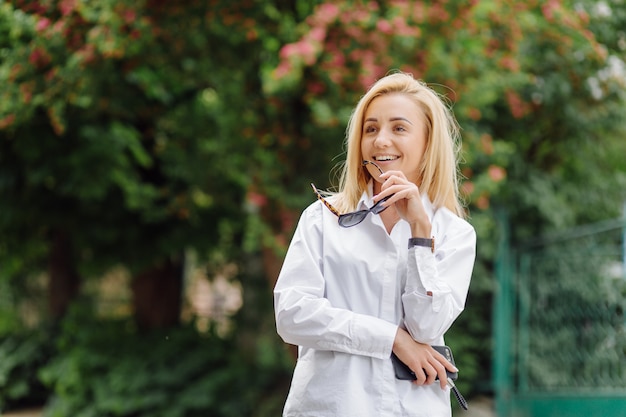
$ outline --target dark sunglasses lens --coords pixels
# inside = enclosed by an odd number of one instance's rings
[[[339,216],[338,222],[340,226],[345,227],[351,227],[356,225],[360,223],[364,220],[368,213],[368,211],[364,210],[345,214]]]

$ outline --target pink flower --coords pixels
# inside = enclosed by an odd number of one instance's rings
[[[488,209],[490,205],[490,201],[488,196],[484,194],[477,199],[475,203],[478,208],[482,210],[484,210]]]
[[[136,14],[135,10],[129,9],[128,9],[124,11],[123,16],[125,22],[127,23],[131,23],[135,21],[136,19]]]
[[[286,76],[290,73],[292,69],[291,64],[287,61],[282,61],[277,67],[274,71],[273,75],[275,79],[280,79]]]
[[[44,18],[39,19],[36,25],[36,29],[39,33],[40,32],[44,30],[48,27],[49,27],[51,23],[50,19],[44,17]]]
[[[502,167],[495,165],[490,165],[488,169],[488,174],[491,179],[495,182],[499,182],[506,178],[506,170]]]
[[[482,134],[480,138],[481,144],[483,151],[486,155],[490,155],[493,154],[494,150],[493,141],[491,135],[486,134]]]
[[[529,105],[521,99],[521,97],[515,92],[510,90],[506,92],[506,98],[510,109],[512,114],[516,119],[520,119],[526,115],[527,115],[530,110]]]
[[[468,110],[468,115],[471,119],[476,121],[481,119],[481,110],[475,107],[470,107]]]
[[[338,15],[340,10],[338,6],[330,3],[326,3],[319,6],[317,13],[320,16],[322,16],[324,21],[329,22],[335,19]]]
[[[15,120],[15,115],[13,114],[11,114],[1,119],[0,120],[0,130],[5,128],[11,125]]]
[[[545,3],[541,6],[543,15],[544,15],[547,20],[550,21],[554,19],[554,11],[558,9],[559,5],[558,1],[552,0],[550,0],[546,3]]]
[[[316,60],[316,56],[315,49],[311,42],[304,40],[302,40],[293,45],[294,47],[294,56],[299,56],[303,60],[305,64],[310,66],[314,64]]]
[[[25,83],[20,85],[20,93],[21,91],[23,97],[23,101],[25,104],[29,104],[31,102],[32,98],[32,91],[33,87],[31,83]]]
[[[29,57],[29,61],[34,67],[40,68],[46,65],[51,61],[50,57],[44,49],[38,47],[32,51]]]
[[[279,55],[281,59],[287,59],[289,58],[297,52],[296,49],[296,45],[293,43],[289,44],[287,44],[283,46],[280,50]]]
[[[66,16],[72,13],[76,7],[76,0],[61,0],[58,6],[63,16]]]
[[[392,32],[392,26],[388,21],[384,20],[379,20],[377,23],[377,29],[381,32],[387,34],[391,34]]]
[[[322,82],[316,81],[308,83],[308,91],[315,95],[318,95],[323,93],[326,89],[325,85]]]
[[[514,58],[510,56],[505,56],[507,57],[504,57],[500,60],[499,65],[503,68],[507,69],[514,72],[519,71],[519,66],[520,68],[519,62]]]
[[[362,73],[358,77],[362,87],[365,90],[369,89],[376,81],[376,77],[374,74],[370,73]]]
[[[253,191],[249,191],[247,196],[248,202],[252,205],[256,207],[262,207],[266,205],[268,200],[267,201],[267,196],[264,195]]]
[[[318,42],[323,42],[326,36],[326,31],[324,28],[320,27],[315,27],[308,33],[308,37],[312,40]]]
[[[330,64],[335,67],[341,67],[345,66],[346,61],[345,57],[343,53],[339,51],[337,51],[329,55],[331,56]]]

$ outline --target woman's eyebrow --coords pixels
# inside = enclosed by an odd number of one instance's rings
[[[400,121],[398,120],[404,121],[412,125],[412,124],[407,118],[403,117],[394,117],[390,118],[391,123],[392,122],[395,121]],[[376,122],[379,120],[376,118],[369,118],[364,121],[365,122]]]
[[[412,124],[407,118],[403,117],[394,117],[389,120],[391,121],[397,121],[399,120],[404,121],[412,125]]]

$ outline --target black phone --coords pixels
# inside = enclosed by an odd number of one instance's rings
[[[406,380],[415,380],[417,379],[414,372],[405,364],[394,354],[392,353],[391,357],[395,373],[397,379]],[[454,360],[451,349],[447,346],[433,346],[431,347],[441,354],[451,363],[456,366]],[[451,372],[446,370],[448,379],[455,380],[458,378],[458,372]]]

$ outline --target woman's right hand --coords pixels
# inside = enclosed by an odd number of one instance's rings
[[[441,388],[445,389],[447,382],[447,378],[446,369],[453,373],[459,370],[453,365],[442,355],[429,345],[415,341],[405,329],[398,328],[393,346],[393,351],[397,357],[411,369],[415,374],[417,379],[413,382],[419,385],[429,385],[435,382],[438,375]]]

